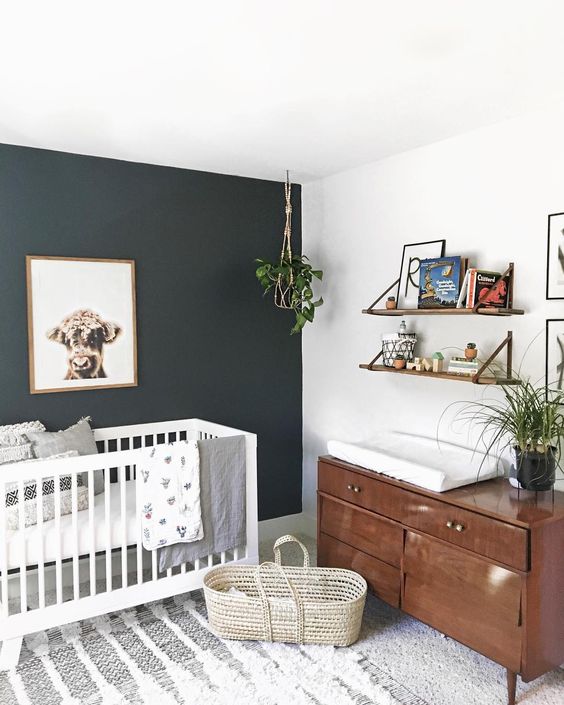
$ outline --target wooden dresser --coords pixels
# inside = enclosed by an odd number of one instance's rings
[[[318,565],[351,568],[364,576],[373,592],[381,599],[481,653],[507,669],[508,704],[514,704],[517,673],[526,681],[532,680],[564,663],[564,492],[530,493],[514,489],[503,479],[487,481],[444,493],[436,493],[385,477],[330,457],[320,457],[318,467]]]

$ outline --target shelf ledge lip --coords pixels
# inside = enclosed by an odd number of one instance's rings
[[[515,315],[524,315],[525,311],[523,309],[507,308],[484,308],[476,310],[464,308],[456,308],[402,309],[378,309],[362,309],[363,314],[385,316],[435,315],[472,315],[501,317]]]
[[[446,372],[441,372],[437,373],[431,372],[402,369],[398,370],[392,367],[388,367],[384,365],[378,365],[360,364],[359,368],[377,372],[390,372],[396,374],[401,374],[424,377],[431,377],[437,379],[443,379],[455,381],[460,381],[480,385],[515,385],[520,384],[519,380],[513,378],[509,379],[487,376],[483,376],[475,382],[472,375],[458,375]]]

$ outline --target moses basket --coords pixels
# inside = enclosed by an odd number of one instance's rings
[[[274,563],[267,562],[257,566],[219,566],[209,571],[204,579],[204,590],[210,626],[218,636],[229,639],[271,641],[290,643],[347,646],[358,640],[367,590],[367,583],[361,576],[351,570],[311,567],[307,548],[293,536],[287,535],[278,539],[274,545]],[[303,567],[281,566],[280,545],[295,541],[301,547],[304,556]]]

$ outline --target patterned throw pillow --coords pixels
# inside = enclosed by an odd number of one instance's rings
[[[9,425],[0,426],[0,446],[15,446],[28,443],[27,432],[37,432],[46,431],[45,427],[39,420]]]
[[[45,427],[40,421],[32,421],[10,425],[0,426],[0,465],[7,463],[29,460],[35,457],[33,453],[32,445],[26,434],[29,432],[45,432]]]
[[[5,503],[8,529],[15,530],[19,528],[19,504],[20,500],[18,482],[6,484]],[[24,481],[24,518],[26,527],[37,524],[37,484],[35,480]],[[43,521],[49,521],[55,517],[55,478],[43,478]],[[71,514],[72,510],[72,488],[70,475],[62,475],[60,481],[61,515]],[[77,510],[83,510],[88,508],[88,489],[84,484],[80,475],[77,478]],[[51,457],[50,459],[74,457],[78,457],[77,451],[69,451]]]

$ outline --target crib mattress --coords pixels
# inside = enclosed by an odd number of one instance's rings
[[[44,563],[55,561],[57,553],[57,541],[60,542],[62,559],[71,558],[74,552],[74,539],[71,513],[60,518],[60,534],[56,529],[55,520],[44,522],[43,529]],[[112,483],[110,487],[110,511],[109,518],[111,530],[111,547],[116,548],[122,546],[122,529],[120,487],[118,483]],[[105,492],[94,497],[94,548],[96,552],[106,550]],[[126,535],[127,545],[136,544],[139,540],[135,506],[135,481],[126,481]],[[26,555],[25,559],[26,565],[37,565],[40,554],[40,535],[37,524],[24,529]],[[90,554],[92,544],[90,534],[89,509],[78,512],[78,555]],[[8,569],[19,568],[22,552],[21,531],[11,530],[6,532],[8,560]]]

